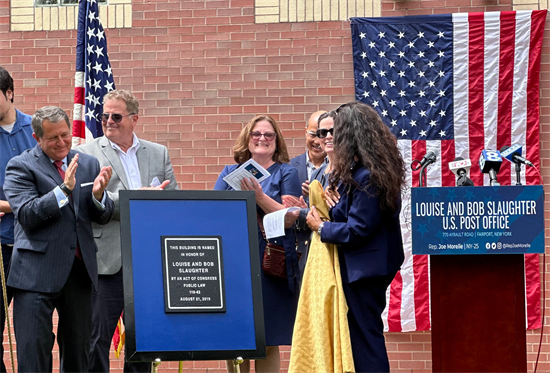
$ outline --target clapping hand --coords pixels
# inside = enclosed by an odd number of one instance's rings
[[[98,201],[102,201],[103,193],[109,182],[111,178],[112,174],[112,169],[110,165],[106,167],[102,167],[99,174],[96,178],[93,183],[93,187],[92,191],[94,198]]]

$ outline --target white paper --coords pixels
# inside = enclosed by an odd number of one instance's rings
[[[235,170],[223,178],[234,190],[241,190],[241,181],[244,177],[248,178],[254,177],[258,183],[259,183],[267,178],[271,174],[261,166],[255,161],[251,158]]]
[[[265,215],[263,221],[266,238],[268,239],[276,237],[280,237],[285,235],[285,213],[295,211],[300,209],[296,207],[293,207],[284,209],[271,213]]]

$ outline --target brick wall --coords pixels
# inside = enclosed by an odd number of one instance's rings
[[[140,137],[166,145],[169,149],[179,185],[183,189],[211,189],[224,165],[233,163],[231,148],[242,126],[255,114],[268,113],[281,124],[292,157],[304,151],[304,125],[310,114],[320,109],[329,110],[354,98],[350,30],[348,21],[255,24],[254,0],[133,0],[133,28],[109,29],[107,33],[109,52],[117,88],[131,89],[140,100],[141,110],[137,132]],[[9,32],[10,0],[0,0],[0,65],[11,71],[16,81],[15,97],[16,107],[28,113],[47,104],[58,105],[72,112],[76,31]],[[430,332],[411,333],[389,333],[386,337],[393,372],[431,372]],[[511,0],[459,0],[423,1],[381,1],[382,16],[500,10],[512,10]],[[541,138],[542,174],[548,182],[550,175],[550,38],[546,35],[542,60],[541,95]],[[225,372],[222,362],[184,362],[184,372]],[[541,330],[527,331],[529,370],[533,371]],[[550,341],[544,336],[539,371],[550,371]],[[160,371],[174,371],[179,368],[177,362],[161,363]],[[282,354],[284,368],[288,365],[289,349],[284,347]],[[122,372],[122,363],[113,359],[113,372]],[[538,3],[522,1],[521,6],[531,6]]]

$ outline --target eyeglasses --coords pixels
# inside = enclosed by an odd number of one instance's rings
[[[268,141],[273,141],[275,138],[276,137],[276,133],[268,132],[264,133],[258,132],[251,132],[250,135],[253,140],[260,140],[262,136]]]
[[[334,127],[333,127],[329,129],[318,129],[316,134],[318,138],[326,138],[329,133],[333,136],[334,131]]]
[[[131,113],[127,115],[123,115],[115,113],[103,113],[102,116],[102,122],[105,123],[109,120],[109,116],[116,124],[119,124],[122,120],[123,118],[131,115],[135,115],[135,113]]]
[[[315,131],[307,131],[305,132],[313,138],[317,137],[317,132]]]

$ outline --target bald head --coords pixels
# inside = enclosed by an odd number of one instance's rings
[[[318,167],[323,161],[326,155],[321,148],[319,139],[317,138],[315,134],[318,128],[318,120],[321,115],[327,111],[317,111],[311,115],[307,124],[306,129],[306,144],[308,151],[309,159]]]
[[[306,125],[306,130],[310,130],[310,127],[314,129],[311,130],[315,131],[317,130],[318,124],[318,120],[321,115],[327,112],[325,111],[317,111],[311,115]]]

